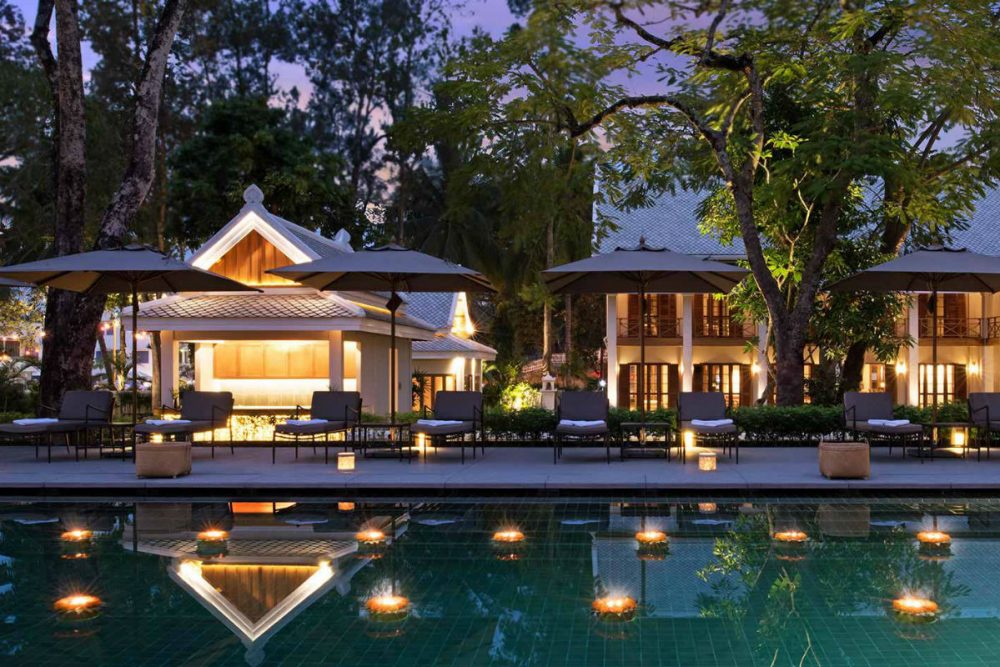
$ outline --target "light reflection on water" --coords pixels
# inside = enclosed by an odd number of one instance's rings
[[[201,665],[321,664],[326,665],[725,665],[990,664],[1000,637],[1000,501],[932,501],[772,502],[694,499],[690,502],[530,501],[367,502],[356,498],[324,502],[0,503],[0,664]]]

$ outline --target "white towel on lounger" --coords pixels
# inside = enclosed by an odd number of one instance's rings
[[[21,419],[16,419],[11,423],[18,425],[38,425],[56,423],[60,420],[54,418],[25,418]]]
[[[906,419],[869,419],[867,424],[871,425],[893,427],[909,425],[910,421]]]
[[[304,426],[322,424],[328,423],[328,420],[322,419],[316,418],[318,419],[290,419],[285,422],[286,424],[296,426]]]
[[[430,427],[442,426],[459,425],[463,423],[461,420],[448,420],[426,419],[418,419],[416,423],[423,426],[432,426]]]
[[[724,419],[706,420],[692,419],[690,423],[694,426],[717,427],[722,426],[731,425],[735,422],[731,419],[726,418]]]
[[[590,427],[605,426],[605,420],[570,420],[564,419],[560,421],[560,425],[575,427]]]
[[[182,419],[167,420],[165,419],[146,419],[144,423],[155,426],[161,426],[175,424],[190,424],[192,420]]]

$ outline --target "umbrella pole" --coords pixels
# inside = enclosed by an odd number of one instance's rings
[[[137,282],[133,281],[132,286],[132,351],[132,415],[133,435],[134,433],[134,428],[137,423],[138,411],[138,387],[137,380],[138,376],[137,369],[138,361],[137,338],[138,304],[138,289]]]
[[[936,431],[938,404],[938,334],[937,326],[938,318],[938,296],[936,284],[932,291],[931,300],[933,304],[932,315],[932,431],[935,437],[937,436]]]

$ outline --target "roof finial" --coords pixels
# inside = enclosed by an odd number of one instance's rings
[[[264,198],[264,194],[260,188],[254,184],[252,184],[244,190],[243,197],[246,204],[261,204]]]

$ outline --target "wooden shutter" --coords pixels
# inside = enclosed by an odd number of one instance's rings
[[[707,391],[704,382],[704,365],[698,364],[693,367],[693,391]]]
[[[677,337],[679,334],[676,324],[677,318],[677,308],[675,295],[670,294],[657,294],[658,330],[660,337]]]
[[[630,409],[630,375],[633,364],[620,364],[618,371],[618,403],[617,407],[624,409]]]
[[[752,391],[750,364],[739,364],[740,389],[739,406],[746,406],[751,405],[752,401]]]
[[[961,320],[966,318],[966,295],[962,294],[947,294],[943,295],[944,309],[943,314],[944,318]]]
[[[928,303],[929,303],[929,294],[919,294],[917,302],[918,306],[918,316],[922,319],[929,316],[930,314]]]
[[[956,364],[954,367],[954,394],[953,399],[957,401],[967,399],[968,393],[966,366]]]
[[[627,337],[637,337],[639,332],[639,322],[640,312],[638,295],[634,294],[627,295]]]
[[[705,335],[704,316],[704,300],[707,295],[697,294],[692,297],[692,327],[693,335],[697,336],[701,336]]]
[[[680,389],[679,365],[675,364],[667,364],[668,382],[668,407],[676,409],[678,401],[678,396]]]

